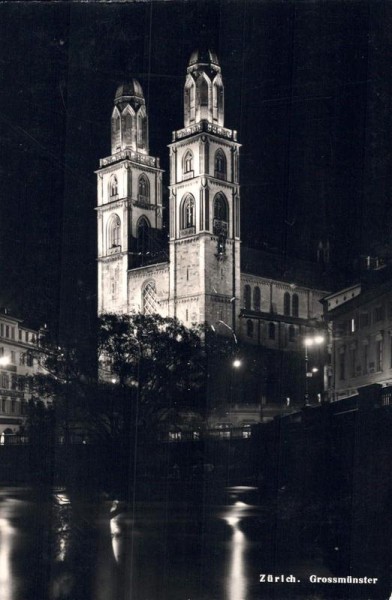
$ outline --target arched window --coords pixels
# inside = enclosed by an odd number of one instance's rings
[[[132,128],[132,115],[128,113],[127,113],[125,117],[125,127],[128,132],[130,132]]]
[[[224,152],[220,149],[218,149],[215,154],[214,169],[215,173],[215,177],[221,179],[226,179],[227,169],[227,163],[226,158]]]
[[[120,130],[120,119],[119,115],[115,115],[112,119],[112,124],[113,132],[116,133]]]
[[[150,249],[150,225],[146,217],[142,216],[139,220],[137,226],[137,252],[141,255],[145,255],[149,253]]]
[[[297,294],[295,292],[292,297],[292,316],[297,317],[299,316],[299,298]]]
[[[269,333],[269,339],[274,340],[275,340],[275,324],[273,323],[269,323],[269,329],[268,327]]]
[[[109,222],[108,231],[108,249],[120,246],[121,242],[121,221],[118,215],[114,214],[111,218]]]
[[[213,233],[216,235],[222,234],[227,235],[228,231],[228,206],[227,201],[225,197],[221,192],[215,195],[213,207],[214,207],[214,214]]]
[[[116,176],[115,175],[111,177],[110,182],[110,197],[114,197],[118,196],[118,181]]]
[[[290,342],[294,342],[296,337],[296,333],[295,326],[290,324],[288,334],[289,340]]]
[[[255,311],[260,311],[261,309],[261,297],[260,288],[257,286],[256,286],[253,291],[253,306]]]
[[[247,319],[247,336],[251,338],[253,337],[254,331],[254,325],[253,321],[249,319],[248,321]]]
[[[195,201],[192,195],[188,194],[184,199],[182,203],[181,220],[181,229],[189,229],[195,227]]]
[[[200,83],[199,84],[199,94],[200,106],[208,106],[208,85],[206,80],[201,76],[199,79]]]
[[[246,284],[244,287],[244,307],[246,310],[250,310],[251,308],[251,289],[250,285]]]
[[[183,172],[185,173],[189,173],[193,172],[193,155],[192,153],[189,149],[185,154],[183,160]]]
[[[159,305],[157,297],[155,282],[150,280],[143,288],[142,293],[142,310],[143,314],[148,315],[156,314],[158,311],[158,305]]]
[[[286,316],[290,316],[291,312],[291,300],[290,295],[287,291],[284,295],[284,315]]]
[[[147,177],[143,174],[139,177],[138,188],[138,198],[139,202],[146,203],[144,204],[149,203],[149,182]]]

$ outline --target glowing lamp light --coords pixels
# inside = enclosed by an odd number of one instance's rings
[[[10,361],[9,357],[3,356],[4,357],[0,357],[0,366],[4,366],[8,365]]]
[[[234,369],[235,368],[239,368],[240,367],[242,363],[241,364],[241,360],[237,359],[235,359],[232,364],[233,364]]]

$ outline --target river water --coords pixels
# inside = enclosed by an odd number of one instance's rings
[[[277,548],[276,525],[268,512],[257,504],[257,489],[244,486],[226,488],[219,499],[203,501],[170,496],[169,500],[151,500],[124,502],[109,496],[92,497],[78,496],[64,489],[2,488],[0,494],[0,599],[6,600],[247,600],[303,598],[315,600],[341,598],[378,597],[371,589],[365,597],[357,592],[309,584],[309,574],[332,575],[318,555],[310,556],[305,560],[297,555],[294,544],[289,544],[292,549],[282,552]],[[261,573],[294,575],[298,581],[281,583],[259,583]]]

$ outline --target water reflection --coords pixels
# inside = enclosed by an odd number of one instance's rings
[[[9,519],[2,517],[0,519],[0,582],[1,596],[2,600],[12,600],[14,596],[13,592],[14,592],[12,567],[11,556],[11,550],[14,544],[15,530],[10,523]]]
[[[132,506],[119,500],[96,498],[92,501],[64,490],[46,491],[0,489],[0,600],[205,600],[257,600],[271,598],[326,598],[329,591],[271,586],[260,587],[257,576],[260,571],[272,572],[282,564],[300,576],[302,568],[313,573],[324,573],[319,562],[306,558],[304,565],[292,554],[280,555],[277,550],[274,523],[254,499],[256,488],[234,487],[217,491],[210,502],[194,500],[188,495],[172,497],[167,501],[155,500],[135,502]]]
[[[226,579],[226,594],[227,600],[247,600],[248,578],[245,557],[246,551],[249,546],[249,541],[241,529],[241,524],[244,518],[249,515],[249,511],[253,506],[237,499],[231,507],[221,516],[232,529],[232,536],[229,543],[228,572]],[[239,486],[237,487],[228,488],[231,498],[236,499],[256,489],[248,487]]]

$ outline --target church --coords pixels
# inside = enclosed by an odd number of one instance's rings
[[[302,352],[303,336],[323,329],[321,299],[327,294],[319,262],[311,263],[241,246],[240,217],[240,145],[236,130],[224,126],[224,87],[220,64],[215,52],[208,50],[192,52],[185,74],[183,112],[183,126],[172,133],[170,145],[169,202],[164,206],[163,172],[158,157],[150,155],[148,114],[141,84],[135,79],[118,87],[111,116],[111,155],[100,160],[97,195],[98,247],[98,314],[139,312],[174,317],[189,326],[206,322],[223,335],[233,335],[253,345],[279,351]],[[163,226],[163,210],[168,210],[169,236]],[[320,247],[317,254],[328,262],[328,248]]]

